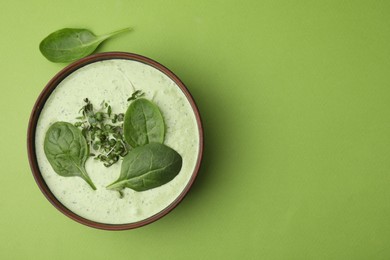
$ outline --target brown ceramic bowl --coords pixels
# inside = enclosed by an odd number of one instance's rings
[[[202,125],[198,109],[191,95],[186,87],[183,83],[174,73],[159,63],[146,57],[135,54],[120,52],[109,52],[92,55],[79,60],[67,66],[51,79],[39,96],[33,108],[29,121],[27,137],[28,154],[30,166],[35,180],[43,194],[57,209],[70,218],[82,224],[95,228],[107,230],[125,230],[140,227],[155,221],[166,215],[168,213],[180,203],[191,187],[197,175],[201,162],[203,150],[203,132]],[[185,187],[177,197],[166,207],[158,213],[140,221],[136,222],[121,224],[110,224],[97,222],[87,219],[76,214],[66,207],[55,197],[42,176],[38,163],[35,144],[36,138],[36,127],[42,110],[47,100],[53,91],[64,79],[77,70],[84,66],[92,63],[112,59],[120,59],[136,61],[153,67],[167,76],[178,86],[185,96],[191,107],[196,118],[197,130],[199,137],[199,142],[198,153],[195,167],[191,176]]]

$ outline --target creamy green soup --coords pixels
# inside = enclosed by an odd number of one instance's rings
[[[187,99],[176,83],[159,70],[138,61],[115,59],[92,63],[81,68],[67,77],[58,85],[44,105],[38,121],[35,141],[38,164],[43,177],[51,191],[62,204],[75,213],[85,218],[98,222],[112,224],[121,224],[138,222],[158,213],[171,204],[182,192],[188,183],[195,168],[199,150],[199,134],[195,115]],[[86,163],[86,169],[98,190],[92,190],[84,180],[78,177],[61,177],[55,173],[44,154],[43,145],[45,135],[50,125],[57,121],[75,122],[80,109],[84,104],[83,98],[87,98],[97,106],[104,100],[109,103],[114,113],[124,113],[128,106],[127,98],[136,90],[140,90],[146,93],[144,97],[152,101],[161,109],[166,125],[166,134],[164,143],[178,152],[183,157],[183,165],[179,174],[169,183],[153,189],[141,192],[137,192],[127,188],[124,191],[124,197],[120,198],[117,192],[104,188],[118,178],[120,171],[121,161],[108,168],[98,161],[89,158]]]

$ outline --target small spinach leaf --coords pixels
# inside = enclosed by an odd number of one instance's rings
[[[132,95],[132,96],[127,99],[127,101],[131,101],[135,100],[144,95],[144,93],[140,90],[136,90]]]
[[[117,181],[107,186],[108,189],[117,190],[121,190],[127,187],[137,191],[143,191],[157,187],[167,183],[180,173],[182,165],[182,157],[173,149],[165,145],[158,143],[151,143],[144,146],[138,147],[130,151],[124,158],[122,164],[120,176]]]
[[[84,57],[90,54],[97,48],[100,43],[109,38],[117,34],[130,30],[130,28],[127,28],[110,33],[105,35],[97,36],[91,31],[86,29],[81,29],[65,28],[54,32],[49,35],[40,43],[39,48],[42,54],[50,61],[60,63],[65,63],[74,61]]]
[[[165,129],[164,121],[161,113],[159,109],[155,104],[148,100],[143,98],[139,98],[132,102],[126,112],[124,120],[124,136],[127,143],[134,148],[140,146],[153,142],[163,143],[164,139]]]
[[[85,163],[89,155],[89,149],[86,140],[82,134],[81,131],[71,124],[66,122],[57,122],[50,126],[45,136],[44,145],[44,152],[49,162],[56,173],[61,176],[66,177],[78,176],[85,180],[91,187],[93,190],[97,190],[92,181],[89,177],[85,169]]]

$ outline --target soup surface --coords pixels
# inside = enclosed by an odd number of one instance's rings
[[[149,65],[137,61],[122,59],[112,59],[92,63],[77,70],[65,78],[56,88],[45,103],[38,120],[35,143],[39,168],[44,179],[51,191],[61,203],[76,214],[93,221],[110,224],[121,224],[132,223],[146,219],[158,213],[171,204],[182,192],[188,183],[195,168],[199,149],[199,134],[195,115],[188,100],[176,83],[159,70]],[[136,192],[128,188],[124,189],[124,197],[120,198],[119,193],[105,188],[109,184],[116,180],[120,173],[121,160],[108,168],[91,157],[86,161],[86,170],[97,188],[94,192],[83,179],[76,177],[62,177],[56,174],[49,163],[44,153],[43,145],[46,132],[51,124],[58,121],[64,121],[72,123],[77,121],[76,117],[80,116],[79,111],[84,104],[84,98],[88,98],[98,108],[103,100],[111,105],[113,113],[125,113],[129,104],[127,100],[135,90],[140,90],[145,93],[144,97],[154,102],[159,108],[165,120],[166,131],[164,144],[176,150],[183,157],[183,165],[181,171],[171,182],[156,188],[141,192]]]

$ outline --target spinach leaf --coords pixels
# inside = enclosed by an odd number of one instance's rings
[[[165,129],[164,121],[161,113],[159,109],[155,104],[148,100],[143,98],[139,98],[132,102],[127,110],[125,114],[124,123],[124,136],[127,143],[134,148],[140,146],[147,144],[152,142],[163,143],[164,139]]]
[[[50,126],[45,136],[44,145],[44,151],[47,158],[52,167],[57,174],[64,177],[68,177],[77,176],[82,178],[90,185],[93,190],[97,190],[85,169],[85,163],[89,155],[89,149],[86,140],[79,129],[67,122],[57,122]]]
[[[49,60],[53,62],[62,63],[71,62],[77,60],[86,56],[92,53],[98,46],[102,42],[108,38],[120,33],[130,30],[130,28],[127,28],[110,33],[105,35],[97,36],[91,31],[86,29],[81,29],[65,28],[54,32],[49,35],[41,42],[39,47],[42,54]]]
[[[126,100],[129,101],[135,100],[144,95],[144,94],[141,90],[137,90],[132,94],[133,95]]]
[[[143,191],[157,187],[167,183],[180,173],[182,165],[182,157],[173,149],[165,145],[158,143],[151,143],[144,146],[138,147],[130,151],[124,158],[122,164],[120,176],[117,181],[107,186],[108,189],[117,190],[121,190],[127,187],[137,191]]]

